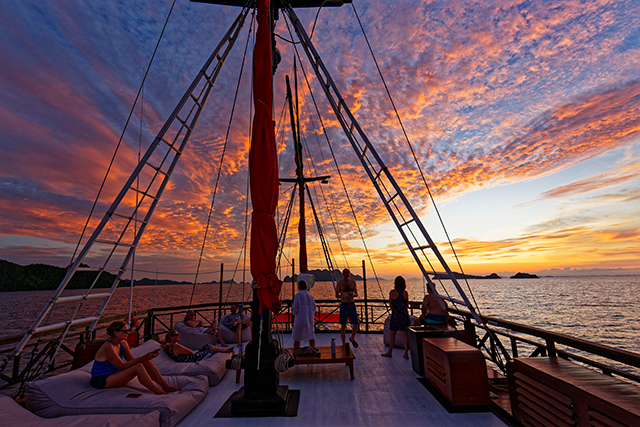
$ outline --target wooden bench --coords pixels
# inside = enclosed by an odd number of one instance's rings
[[[329,364],[340,363],[344,363],[348,366],[351,380],[354,380],[354,364],[355,356],[347,342],[344,346],[336,345],[336,354],[331,354],[331,346],[316,347],[320,352],[320,356],[296,356],[296,360],[295,365]],[[239,383],[241,371],[236,371],[236,383]],[[288,349],[290,350],[295,353],[294,349],[290,348]]]
[[[446,338],[424,338],[422,342],[424,361],[424,376],[454,407],[471,406],[485,406],[490,405],[489,385],[485,360],[480,350],[454,338],[448,337]]]
[[[640,388],[631,384],[569,361],[554,357],[517,358],[507,364],[512,412],[517,420],[526,426],[640,426]]]

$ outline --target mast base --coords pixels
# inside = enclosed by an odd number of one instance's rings
[[[245,395],[245,387],[232,394],[215,416],[215,418],[223,418],[264,417],[296,417],[299,403],[300,390],[289,390],[289,386],[279,386],[276,394],[263,395],[257,394]]]

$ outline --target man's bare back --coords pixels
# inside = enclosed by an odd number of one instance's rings
[[[422,305],[422,310],[423,314],[438,315],[442,315],[447,316],[448,314],[447,310],[442,308],[437,298],[435,293],[429,291],[425,296]],[[443,302],[446,308],[446,302]]]

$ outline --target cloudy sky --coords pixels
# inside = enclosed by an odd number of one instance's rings
[[[450,262],[451,250],[411,153],[413,149],[465,272],[479,274],[525,271],[546,274],[640,274],[640,3],[636,1],[398,1],[354,0],[354,6],[297,11],[308,33],[318,15],[312,39],[347,104]],[[0,258],[21,264],[46,263],[63,266],[69,263],[118,142],[171,5],[170,0],[73,1],[43,1],[0,2]],[[203,279],[217,279],[221,262],[227,271],[242,267],[247,205],[247,158],[251,121],[251,52],[255,30],[247,22],[226,62],[138,250],[136,269],[191,274],[197,265],[218,172],[220,177],[202,262]],[[379,275],[419,273],[334,116],[305,57],[298,73],[301,131],[305,146],[306,174],[332,176],[328,184],[312,184],[314,202],[337,266],[357,268],[370,257]],[[91,233],[135,167],[139,150],[143,153],[239,12],[238,8],[177,1],[83,241]],[[290,127],[285,106],[285,75],[293,76],[294,54],[304,54],[283,13],[277,23],[277,45],[283,59],[274,77],[274,104],[281,177],[292,176],[294,168]],[[309,225],[310,268],[325,268],[314,226]],[[406,133],[401,128],[355,15],[357,11]],[[292,215],[283,261],[295,257],[297,214]],[[281,185],[279,221],[283,216],[292,187]],[[107,248],[97,245],[85,261],[94,267]],[[166,278],[190,280],[178,274]]]

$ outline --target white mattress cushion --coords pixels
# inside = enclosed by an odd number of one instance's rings
[[[198,350],[208,344],[217,345],[217,336],[204,332],[202,332],[197,328],[190,327],[185,325],[184,321],[179,321],[174,324],[174,328],[180,335],[180,344],[192,350]],[[160,338],[164,339],[164,335]]]
[[[390,326],[391,316],[388,316],[385,320],[383,332],[383,344],[388,347],[390,343]],[[402,333],[397,333],[395,343],[393,348],[404,348],[404,337]],[[409,326],[414,326],[414,322],[417,318],[416,316],[410,315],[410,319],[411,325]]]
[[[159,419],[160,415],[158,411],[154,411],[144,414],[79,415],[71,416],[64,416],[56,418],[42,418],[30,412],[19,405],[12,399],[6,396],[0,396],[0,425],[6,427],[12,426],[29,427],[129,427],[133,426],[138,427],[155,427],[159,426]]]
[[[174,375],[197,376],[203,375],[207,376],[210,386],[216,386],[227,372],[225,365],[226,360],[231,358],[231,353],[217,353],[204,360],[193,363],[179,363],[170,358],[164,350],[161,350],[158,356],[151,360],[162,375]],[[135,348],[131,349],[133,356],[138,357],[149,352],[160,348],[160,344],[156,341],[150,340]]]
[[[137,379],[132,380],[126,387],[98,390],[89,385],[90,373],[84,368],[33,382],[26,383],[26,408],[37,415],[47,418],[71,415],[102,414],[144,414],[154,411],[159,411],[161,427],[173,427],[197,405],[205,397],[209,387],[207,377],[167,376],[166,380],[170,385],[181,387],[181,391],[160,395],[156,395],[141,385]],[[127,395],[134,392],[141,393],[140,397],[128,399]]]

